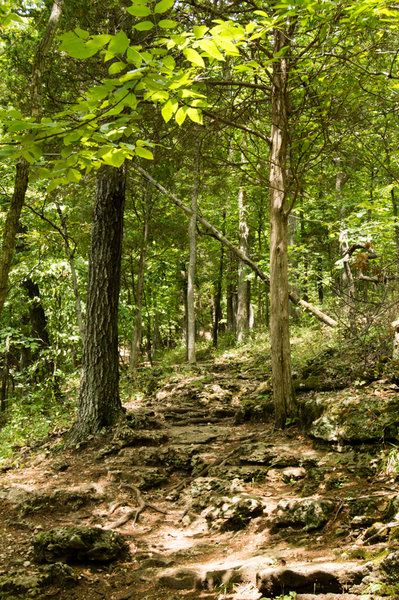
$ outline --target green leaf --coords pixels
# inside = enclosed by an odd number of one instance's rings
[[[209,32],[209,27],[205,26],[194,26],[193,28],[193,32],[195,36],[197,39],[201,38],[205,35],[208,30]]]
[[[94,36],[86,42],[86,48],[95,50],[96,51],[102,48],[110,41],[112,36],[108,34],[102,34],[100,35],[96,35]]]
[[[143,61],[143,57],[142,56],[138,51],[131,47],[130,46],[127,50],[127,58],[129,62],[133,63],[138,66],[140,66],[141,65]]]
[[[186,118],[187,107],[180,107],[176,113],[175,118],[176,121],[179,126],[181,126],[184,122]]]
[[[113,147],[105,147],[98,152],[98,156],[107,164],[119,168],[123,164],[126,157],[125,153],[121,150]]]
[[[202,57],[201,56],[197,51],[192,48],[187,48],[183,50],[183,53],[188,61],[196,65],[204,68],[205,64]]]
[[[141,5],[136,5],[126,8],[127,12],[134,16],[141,17],[145,17],[151,14],[151,10],[146,6]]]
[[[31,164],[33,164],[36,160],[36,158],[27,150],[23,150],[22,152],[22,156]]]
[[[219,50],[216,44],[213,40],[209,39],[206,39],[199,41],[198,46],[205,52],[210,56],[218,60],[225,60],[223,56]]]
[[[190,120],[197,123],[202,124],[203,122],[202,114],[198,109],[190,107],[191,108],[188,108],[186,113]]]
[[[88,31],[82,29],[78,27],[74,29],[74,31],[79,37],[83,39],[87,39],[90,35]]]
[[[68,169],[66,176],[68,181],[69,181],[73,183],[78,183],[80,180],[82,176],[82,174],[76,169]]]
[[[58,178],[51,180],[48,186],[47,187],[47,193],[49,193],[55,189],[61,184],[64,182],[63,178]]]
[[[143,21],[133,26],[137,31],[146,31],[150,30],[154,27],[154,23],[150,21],[146,20],[148,21]]]
[[[114,36],[112,38],[108,46],[108,51],[114,54],[119,54],[123,55],[127,49],[129,45],[129,40],[125,32],[121,30]]]
[[[153,153],[147,148],[139,146],[136,146],[135,149],[135,154],[140,157],[150,160],[153,160]]]
[[[156,4],[154,10],[155,14],[161,14],[172,8],[174,4],[174,0],[162,0]]]
[[[118,62],[112,63],[108,70],[109,74],[112,75],[117,74],[124,70],[124,69],[126,66],[127,65],[123,62],[119,61]]]
[[[178,23],[175,21],[168,19],[163,19],[165,20],[160,20],[158,23],[159,27],[163,28],[164,29],[171,29],[175,27]]]
[[[59,49],[65,52],[73,58],[80,59],[84,59],[88,58],[92,56],[97,52],[98,48],[94,48],[89,46],[80,38],[72,32],[68,32],[62,36],[62,42]]]
[[[214,35],[214,38],[218,46],[228,54],[237,56],[239,55],[239,51],[237,47],[231,40],[224,36],[216,35]]]
[[[165,67],[171,71],[175,71],[174,70],[176,66],[176,63],[173,57],[169,55],[162,58],[162,62],[165,66]]]
[[[161,111],[162,116],[165,122],[167,123],[171,118],[176,111],[178,106],[178,102],[174,100],[171,99],[166,102]]]

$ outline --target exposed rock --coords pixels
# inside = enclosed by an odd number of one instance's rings
[[[217,400],[222,401],[230,401],[232,397],[232,391],[224,389],[218,384],[212,383],[214,384],[206,384],[203,388],[202,392],[200,394],[200,398],[204,399],[209,402],[209,401],[213,401]]]
[[[278,452],[275,447],[271,449],[270,445],[259,442],[257,443],[247,444],[242,447],[240,457],[241,463],[250,464],[257,464],[271,466],[279,468],[294,467],[299,466],[300,458],[286,451]]]
[[[272,532],[284,527],[289,526],[296,528],[302,528],[306,531],[310,531],[318,529],[324,526],[331,517],[335,507],[335,503],[328,500],[323,500],[306,499],[302,500],[283,500],[279,502],[272,516]]]
[[[266,480],[268,475],[268,469],[265,465],[237,466],[219,465],[209,467],[209,474],[229,481],[234,479],[238,479],[244,482],[262,482]]]
[[[324,594],[329,593],[340,594],[346,591],[350,591],[350,587],[360,583],[363,579],[371,570],[371,566],[367,565],[360,567],[355,563],[310,563],[306,564],[298,564],[290,568],[283,567],[278,569],[270,567],[262,571],[257,574],[257,585],[260,591],[266,596],[270,596],[274,597],[283,593],[287,590],[294,592],[317,594]]]
[[[132,483],[142,490],[148,490],[159,486],[168,481],[168,477],[167,473],[163,472],[158,467],[138,467],[130,471],[123,469],[110,469],[108,473],[112,482]]]
[[[68,565],[61,562],[57,562],[52,564],[42,566],[41,571],[44,576],[44,584],[49,585],[55,585],[63,588],[73,586],[77,583],[79,578],[76,572]]]
[[[376,522],[371,526],[364,532],[363,539],[364,544],[373,544],[381,542],[387,541],[389,536],[389,530],[384,523]]]
[[[383,520],[388,522],[392,521],[396,521],[399,520],[399,496],[396,496],[390,500],[385,511],[383,516]]]
[[[155,412],[152,410],[148,410],[140,408],[142,409],[137,409],[132,412],[130,412],[126,415],[126,419],[130,427],[135,430],[143,429],[150,430],[158,429],[162,427],[162,422],[155,416]]]
[[[270,422],[274,414],[274,404],[272,398],[268,397],[260,400],[253,400],[253,401],[244,403],[236,413],[235,418],[235,423],[238,425],[249,421],[253,421],[259,423],[266,423]]]
[[[226,427],[210,426],[205,428],[203,427],[193,425],[190,426],[175,428],[170,432],[171,439],[173,443],[181,445],[202,444],[207,444],[213,441],[217,438],[228,434],[228,430]]]
[[[399,582],[399,551],[394,551],[389,554],[382,560],[380,564],[381,568],[387,575],[390,581],[395,582],[395,583]]]
[[[246,494],[238,494],[232,497],[224,497],[218,498],[214,501],[213,505],[209,507],[202,512],[202,516],[206,518],[208,526],[221,531],[238,530],[245,528],[251,519],[263,514],[264,510],[262,499]]]
[[[161,586],[176,590],[187,590],[195,588],[202,587],[202,576],[200,572],[193,569],[184,568],[176,568],[165,571],[158,577],[158,581]]]
[[[288,467],[290,468],[285,468],[282,472],[282,477],[284,482],[288,483],[294,481],[298,481],[306,477],[307,473],[307,471],[302,467]]]
[[[335,397],[334,403],[328,402],[328,398],[320,396],[314,399],[307,399],[307,403],[302,406],[301,411],[302,415],[308,409],[313,416],[319,412],[320,416],[310,424],[306,414],[302,419],[310,434],[314,437],[329,442],[357,443],[385,439],[399,439],[399,397],[360,394],[354,393],[350,395],[344,393]]]
[[[109,531],[98,528],[66,526],[52,529],[34,536],[32,541],[35,560],[40,563],[46,562],[51,563],[61,562],[65,563],[84,562],[88,561],[93,562],[109,562],[118,558],[127,551],[126,543],[121,535],[113,531]]]
[[[202,586],[210,590],[219,588],[224,585],[227,586],[231,586],[234,584],[240,583],[243,580],[239,571],[239,565],[232,567],[226,566],[225,568],[221,568],[212,570],[206,572],[202,579]]]
[[[169,439],[165,432],[157,432],[140,430],[136,431],[132,430],[129,426],[125,425],[125,426],[118,428],[110,445],[107,446],[100,450],[98,457],[100,459],[118,452],[122,449],[128,447],[158,446],[164,443]]]
[[[363,498],[361,499],[357,499],[350,503],[350,516],[361,516],[368,515],[376,513],[378,509],[376,501],[374,498]]]

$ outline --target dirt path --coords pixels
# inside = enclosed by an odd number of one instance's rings
[[[375,446],[335,448],[316,444],[294,426],[283,432],[274,431],[271,423],[248,422],[252,414],[267,420],[264,405],[243,412],[241,398],[261,396],[262,381],[243,374],[233,380],[227,372],[207,364],[189,377],[176,377],[146,400],[127,406],[127,422],[113,432],[71,451],[57,450],[60,439],[49,440],[38,455],[19,453],[19,465],[0,474],[0,598],[56,598],[62,600],[166,600],[211,598],[245,600],[282,596],[322,600],[393,597],[399,565],[398,530],[394,524],[399,507],[398,484],[379,470]],[[36,565],[32,551],[32,536],[48,529],[65,525],[99,527],[121,533],[129,546],[130,554],[108,564],[72,563],[72,570]]]

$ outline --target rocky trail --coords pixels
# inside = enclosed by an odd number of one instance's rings
[[[142,399],[126,404],[126,421],[113,431],[71,450],[62,449],[62,436],[54,434],[41,448],[22,448],[0,476],[0,598],[26,598],[72,600],[175,600],[179,599],[258,600],[265,597],[304,600],[399,598],[399,491],[392,451],[399,429],[399,389],[384,380],[366,388],[324,392],[308,392],[300,395],[302,425],[293,424],[283,432],[273,430],[272,408],[261,370],[238,364],[233,377],[232,366],[218,361],[201,364],[195,371],[176,373],[160,386],[155,382]]]

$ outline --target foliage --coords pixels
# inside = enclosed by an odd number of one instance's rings
[[[43,440],[48,438],[49,434],[55,434],[65,431],[69,426],[75,410],[75,402],[71,399],[66,399],[62,402],[53,397],[39,386],[35,389],[32,385],[28,399],[17,396],[9,398],[9,408],[6,414],[2,414],[0,457],[0,465],[12,463],[20,467],[24,462],[23,450],[42,446]]]
[[[35,391],[46,364],[53,363],[62,388],[64,376],[79,369],[81,345],[72,280],[72,268],[65,241],[69,244],[84,312],[95,169],[102,163],[117,167],[131,159],[126,210],[119,320],[121,352],[128,356],[138,312],[136,294],[141,249],[146,248],[142,351],[143,362],[155,363],[150,376],[146,368],[136,377],[138,388],[152,387],[168,374],[172,364],[184,364],[184,299],[188,256],[187,219],[139,177],[133,165],[147,164],[152,176],[188,204],[192,189],[193,141],[200,137],[200,213],[237,245],[239,240],[238,192],[244,183],[248,207],[249,253],[267,274],[269,256],[268,189],[271,74],[273,64],[287,54],[287,46],[273,56],[272,31],[288,22],[296,26],[289,58],[292,72],[288,87],[290,99],[289,202],[295,200],[290,216],[290,284],[300,295],[340,320],[341,333],[330,332],[309,316],[292,309],[292,349],[294,370],[299,376],[317,373],[362,383],[385,375],[396,381],[397,369],[391,361],[390,322],[396,318],[399,240],[397,196],[398,189],[397,78],[395,74],[398,36],[398,13],[383,0],[278,2],[258,4],[258,10],[243,10],[232,2],[218,14],[217,4],[188,5],[169,1],[133,0],[122,5],[99,2],[83,11],[73,3],[66,7],[58,42],[51,50],[41,88],[43,113],[39,121],[31,115],[29,91],[32,58],[43,31],[48,5],[5,2],[0,9],[2,74],[0,112],[0,224],[3,228],[13,188],[13,168],[21,155],[31,164],[30,186],[22,218],[6,307],[1,318],[1,349],[10,346],[9,404],[23,431],[23,408],[31,410],[26,389]],[[268,288],[252,273],[248,275],[255,326],[246,343],[238,347],[228,310],[234,304],[238,277],[238,262],[199,226],[196,284],[199,358],[251,362],[268,369]],[[45,314],[49,343],[40,345],[29,315],[39,300]],[[356,289],[352,304],[344,268],[343,233],[354,250],[349,262]],[[211,334],[218,288],[221,294],[218,349],[211,348]],[[40,299],[28,299],[22,288],[28,278],[39,287]],[[51,376],[40,383],[44,396],[52,394]],[[26,368],[20,368],[23,351],[29,350],[32,359]],[[144,242],[144,220],[148,210],[148,238]]]

